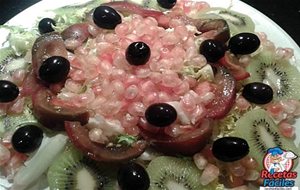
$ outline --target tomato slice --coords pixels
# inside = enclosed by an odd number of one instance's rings
[[[217,70],[214,81],[215,81],[217,87],[215,93],[215,97],[213,101],[208,105],[206,106],[207,110],[207,114],[206,116],[207,118],[216,119],[220,119],[224,117],[231,109],[235,101],[236,95],[236,81],[234,78],[228,71],[225,67],[221,66],[215,66]]]
[[[34,94],[32,99],[33,105],[33,113],[34,115],[41,124],[50,129],[57,130],[64,130],[64,122],[67,121],[78,121],[83,125],[87,124],[89,119],[89,112],[85,109],[76,108],[56,107],[50,103],[51,97],[53,95],[49,90],[43,89],[39,89],[36,94]]]
[[[223,58],[220,59],[219,62],[222,65],[226,67],[237,81],[246,79],[246,78],[250,77],[250,73],[248,73],[245,69],[245,68],[240,65],[239,64],[237,58],[229,54],[231,53],[227,52],[226,52]]]
[[[209,126],[209,122],[204,122],[203,124],[199,125],[199,127],[198,128],[194,128],[187,132],[177,137],[172,137],[162,133],[151,133],[151,132],[144,129],[145,128],[140,127],[140,133],[143,138],[150,143],[150,145],[154,147],[157,150],[170,155],[176,155],[180,154],[183,155],[190,156],[198,152],[203,149],[208,142],[212,134],[212,130],[213,130],[211,126]]]
[[[192,19],[193,22],[199,31],[203,33],[211,31],[214,31],[213,39],[214,37],[214,39],[219,41],[225,43],[229,40],[230,36],[229,26],[228,25],[225,19]]]
[[[78,47],[82,45],[88,38],[90,36],[89,29],[88,31],[89,24],[87,23],[77,23],[72,25],[67,28],[61,33],[62,37],[65,42],[66,48],[70,50],[74,50]]]
[[[88,129],[83,126],[78,122],[65,122],[65,129],[71,141],[74,145],[76,147],[88,156],[93,159],[99,161],[112,162],[116,162],[128,160],[137,157],[142,154],[145,150],[148,144],[144,140],[140,140],[136,142],[130,146],[112,147],[107,147],[106,145],[100,144],[93,142],[89,139],[88,133]]]
[[[67,58],[67,50],[64,44],[64,42],[60,34],[56,32],[52,32],[44,34],[37,38],[33,45],[32,50],[32,66],[35,73],[38,77],[38,71],[43,61],[52,56],[61,56]]]

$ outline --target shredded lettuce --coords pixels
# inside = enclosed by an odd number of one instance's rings
[[[95,7],[103,3],[109,2],[109,0],[94,0],[96,1],[91,1],[84,4],[71,6],[67,6],[59,8],[55,10],[54,11],[55,15],[54,19],[56,22],[56,26],[54,26],[55,31],[61,32],[67,27],[76,23],[80,23],[85,21],[87,16],[93,9]]]
[[[27,30],[23,28],[16,26],[12,26],[2,25],[1,27],[0,25],[0,29],[3,28],[9,30],[9,34],[7,38],[7,42],[8,42],[10,47],[14,50],[15,55],[19,56],[23,56],[28,52],[26,51],[30,50],[38,34],[36,30]]]
[[[124,134],[120,134],[122,135],[118,135],[116,138],[116,143],[119,144],[127,146],[130,146],[137,141],[137,137],[135,136]]]
[[[185,76],[189,76],[197,80],[198,81],[212,81],[214,78],[214,76],[212,68],[209,64],[207,64],[203,67],[201,67],[192,65],[184,66],[181,72],[181,74]]]

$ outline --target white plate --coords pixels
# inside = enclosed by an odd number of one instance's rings
[[[288,47],[294,49],[295,56],[292,60],[292,64],[296,65],[299,71],[300,69],[300,48],[290,36],[280,27],[274,22],[263,14],[250,6],[238,0],[203,0],[209,3],[213,7],[224,7],[226,8],[231,7],[231,9],[251,16],[256,26],[256,32],[265,32],[270,40],[275,43],[276,46],[281,47]],[[15,25],[31,28],[36,21],[36,18],[41,17],[48,16],[52,14],[44,11],[50,10],[67,5],[74,4],[78,4],[88,2],[88,0],[44,0],[27,9],[22,12],[10,20],[7,24],[11,25]],[[300,141],[300,120],[299,118],[295,126],[296,126],[296,131],[297,137],[295,141],[297,146]],[[300,186],[299,176],[296,180],[296,186]],[[296,169],[299,175],[300,171],[300,163]],[[0,185],[6,181],[0,178]],[[298,64],[295,63],[298,61]]]

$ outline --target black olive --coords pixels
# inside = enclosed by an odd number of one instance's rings
[[[240,33],[230,38],[229,42],[228,43],[228,47],[233,54],[242,54],[240,55],[250,54],[254,52],[258,49],[260,45],[260,41],[256,34],[250,33],[246,33],[246,32],[244,33]]]
[[[49,18],[44,18],[41,20],[40,21],[38,25],[38,27],[40,34],[48,33],[54,31],[53,26],[56,26],[56,22],[53,19]]]
[[[165,127],[172,124],[177,118],[177,112],[175,108],[169,104],[165,103],[156,103],[151,105],[146,109],[145,113],[145,117],[148,123],[157,127]]]
[[[121,23],[122,20],[121,17],[116,10],[108,6],[100,6],[96,8],[93,13],[93,20],[96,25],[101,28],[108,29],[114,29],[117,25]]]
[[[212,151],[213,155],[219,160],[226,162],[231,162],[239,160],[246,156],[249,152],[249,146],[246,140],[243,139],[238,137],[225,137],[217,139],[213,144],[212,149]]]
[[[174,7],[176,3],[176,0],[157,0],[157,2],[159,5],[160,6],[163,8],[168,9],[170,9]]]
[[[14,100],[18,97],[19,93],[19,88],[13,83],[9,81],[5,80],[0,80],[0,103],[5,103],[10,102]]]
[[[146,43],[142,42],[134,42],[130,44],[126,50],[126,60],[127,60],[129,64],[138,66],[139,65],[143,65],[147,63],[150,58],[151,52],[149,47]]]
[[[121,166],[119,169],[117,177],[118,183],[121,189],[124,190],[146,190],[148,189],[150,185],[150,181],[149,176],[146,170],[140,165],[136,163],[132,162],[126,164]]]
[[[263,83],[257,82],[252,82],[254,83],[250,83],[244,86],[242,93],[242,96],[247,100],[250,102],[257,104],[266,104],[273,100],[273,92],[272,88],[268,85]]]
[[[70,63],[66,58],[59,56],[54,56],[50,57],[43,62],[39,69],[39,78],[48,83],[57,83],[63,81],[67,76],[70,70]]]
[[[43,131],[38,127],[34,125],[25,125],[27,126],[23,126],[17,129],[14,133],[11,140],[13,147],[17,152],[24,153],[30,153],[36,150],[40,145],[42,141],[43,137]]]
[[[210,39],[202,42],[200,46],[200,54],[201,54],[205,57],[207,61],[212,63],[216,62],[224,56],[226,50],[225,45],[221,42],[216,40]]]

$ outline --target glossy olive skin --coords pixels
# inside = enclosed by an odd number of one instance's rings
[[[53,26],[56,26],[56,22],[53,19],[49,18],[44,18],[41,20],[40,21],[38,25],[38,29],[40,33],[40,34],[44,34],[47,33],[52,32],[54,31]]]
[[[96,25],[101,28],[108,29],[114,29],[116,26],[122,22],[121,16],[119,14],[116,10],[108,6],[104,6],[104,5],[96,8],[93,13],[93,20]]]
[[[145,112],[145,117],[147,121],[147,122],[156,127],[165,127],[171,125],[177,118],[177,112],[174,107],[169,104],[165,103],[155,103],[157,104],[153,104],[148,107]]]
[[[127,60],[129,64],[137,66],[146,64],[150,58],[151,54],[151,52],[150,48],[146,43],[142,42],[134,42],[130,44],[126,50],[126,60]]]
[[[244,32],[246,33],[240,33],[230,38],[229,42],[228,43],[228,47],[233,54],[239,54],[241,55],[250,54],[254,52],[259,48],[260,44],[260,40],[256,34],[250,33]]]
[[[34,125],[27,125],[17,129],[14,133],[11,140],[13,147],[17,152],[24,153],[30,153],[36,150],[41,144],[43,137],[43,131],[38,127]]]
[[[70,63],[66,58],[59,56],[54,56],[50,57],[44,61],[43,62],[39,69],[39,78],[48,83],[57,83],[63,81],[67,76],[70,70]]]
[[[243,139],[238,137],[223,137],[214,141],[212,148],[212,152],[215,157],[219,160],[223,161],[224,162],[231,162],[239,160],[246,156],[249,152],[249,146],[246,140]]]
[[[19,88],[13,83],[9,81],[5,80],[0,80],[0,103],[6,103],[10,102],[14,100],[18,97],[19,93]]]
[[[147,172],[142,166],[138,164],[133,162],[129,162],[129,163],[122,165],[119,169],[117,178],[119,186],[120,186],[121,190],[146,190],[148,189],[150,185],[150,181],[149,176]]]
[[[250,83],[244,86],[242,93],[242,96],[247,100],[252,103],[259,104],[266,104],[272,101],[273,97],[273,92],[272,88],[268,85],[263,83],[257,82],[252,82],[254,83]]]
[[[206,58],[208,62],[214,63],[216,62],[224,56],[226,50],[225,45],[221,42],[216,40],[210,39],[202,42],[200,46],[200,54],[201,54]]]
[[[173,8],[176,4],[177,1],[175,0],[157,0],[157,2],[162,8],[169,9]]]

